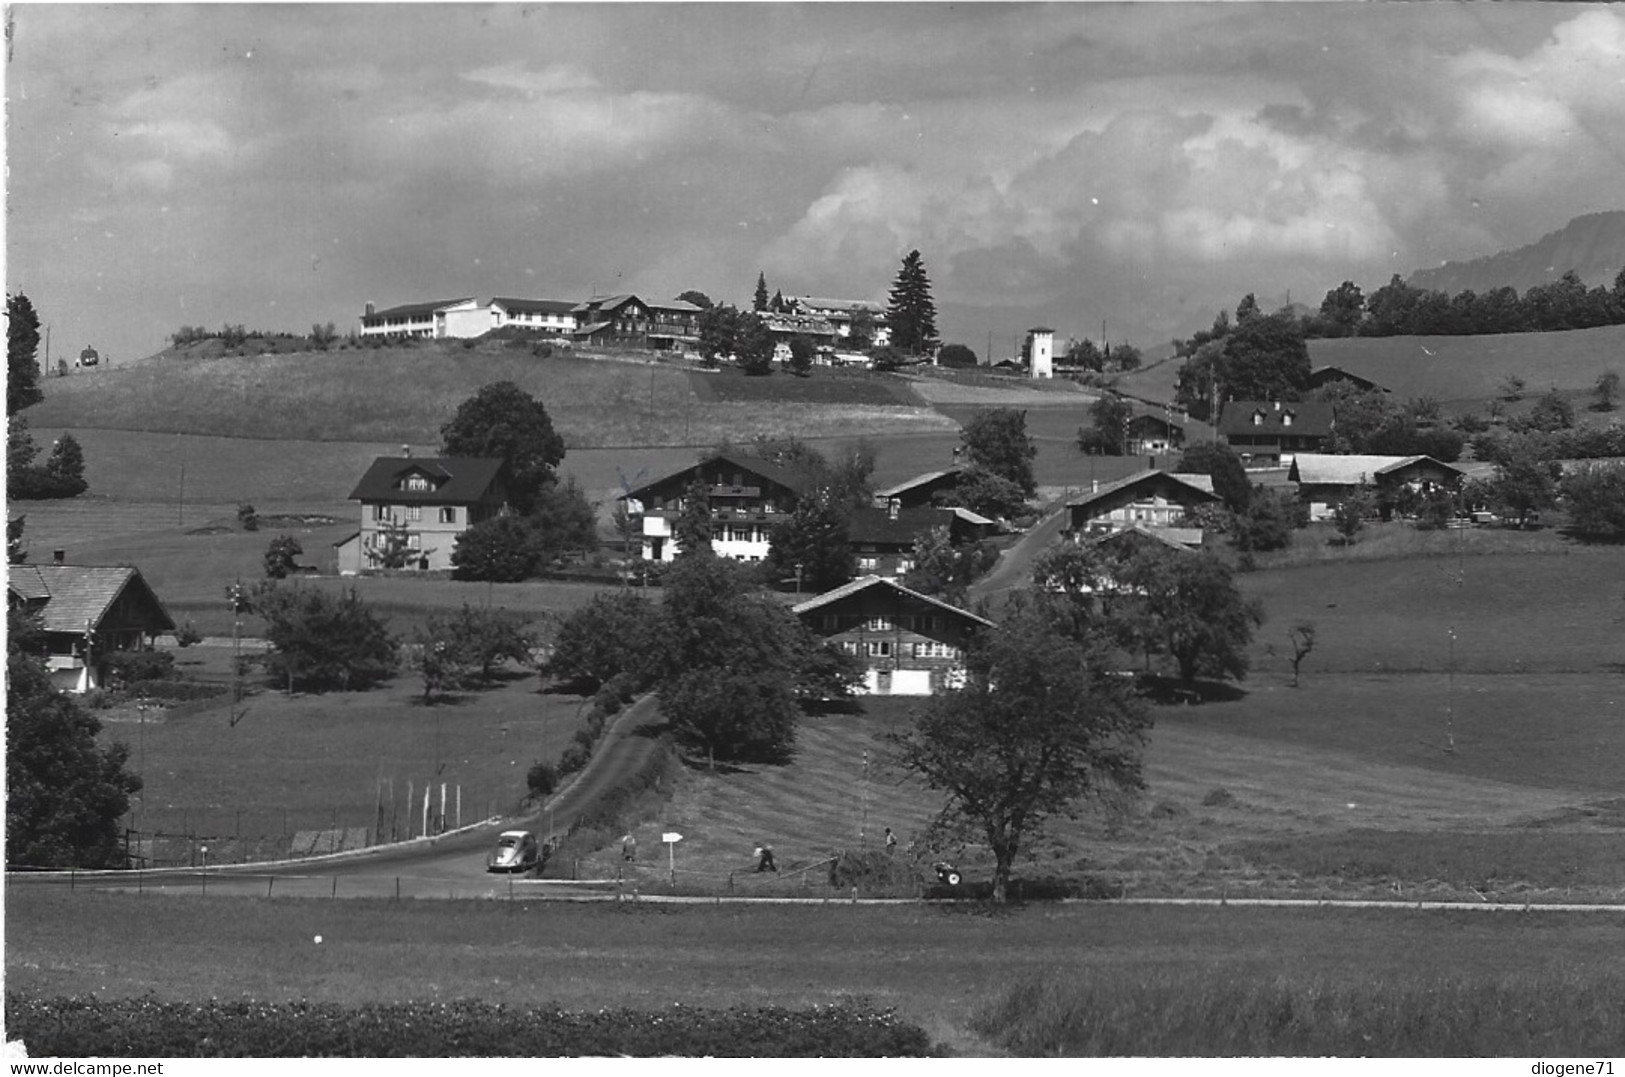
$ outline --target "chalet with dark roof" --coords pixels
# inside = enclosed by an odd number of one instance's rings
[[[721,453],[620,495],[631,515],[642,517],[642,556],[645,560],[672,561],[678,553],[674,524],[683,512],[696,481],[703,487],[711,522],[713,549],[718,555],[746,561],[762,561],[768,553],[772,529],[787,519],[808,487],[805,475],[764,460],[743,454]]]
[[[1148,469],[1104,485],[1094,484],[1090,491],[1068,502],[1068,530],[1076,541],[1088,541],[1114,532],[1137,527],[1156,532],[1169,539],[1189,546],[1199,546],[1203,537],[1202,529],[1190,521],[1190,513],[1200,505],[1218,503],[1221,499],[1213,492],[1211,476],[1173,473],[1157,469]]]
[[[107,663],[114,653],[152,649],[157,635],[175,631],[176,625],[138,569],[131,566],[72,566],[59,560],[49,565],[9,565],[8,602],[40,617],[48,642],[47,666],[58,689],[83,694],[107,683]]]
[[[1315,368],[1311,371],[1309,379],[1309,389],[1314,390],[1333,384],[1346,384],[1367,392],[1375,391],[1385,393],[1392,392],[1389,388],[1341,367],[1333,365],[1324,365]]]
[[[1229,401],[1222,406],[1217,427],[1221,438],[1234,449],[1247,468],[1288,467],[1298,452],[1316,453],[1323,452],[1332,434],[1333,412],[1331,405],[1323,402]]]
[[[406,569],[449,570],[455,539],[473,525],[506,512],[508,499],[508,471],[504,460],[497,458],[401,457],[377,457],[348,499],[361,502],[361,530],[336,544],[339,572],[345,575],[389,567],[391,547],[404,544]]]
[[[959,464],[946,469],[924,473],[874,492],[873,503],[876,508],[886,508],[894,501],[903,509],[933,505],[939,493],[945,494],[955,489],[965,469]]]
[[[1462,469],[1427,456],[1355,455],[1299,453],[1295,458],[1288,476],[1290,481],[1298,484],[1299,498],[1308,505],[1310,520],[1326,520],[1333,517],[1338,503],[1364,492],[1376,494],[1379,509],[1387,516],[1395,499],[1404,488],[1425,495],[1437,489],[1457,490],[1467,475]]]
[[[828,645],[860,658],[866,668],[862,691],[879,695],[926,695],[964,684],[964,650],[975,634],[994,626],[987,619],[875,575],[868,575],[792,607],[797,617]]]
[[[885,508],[866,508],[853,511],[848,523],[848,538],[857,560],[858,573],[900,578],[913,568],[913,546],[919,538],[940,527],[948,530],[950,542],[957,545],[979,541],[991,534],[995,525],[992,520],[964,508],[901,507],[895,503]]]

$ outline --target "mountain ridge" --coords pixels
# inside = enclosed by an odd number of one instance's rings
[[[1589,287],[1610,286],[1625,264],[1625,210],[1613,210],[1581,215],[1570,220],[1565,226],[1524,247],[1412,272],[1407,282],[1413,286],[1454,295],[1468,289],[1480,293],[1508,285],[1522,293],[1529,288],[1554,281],[1572,269]]]

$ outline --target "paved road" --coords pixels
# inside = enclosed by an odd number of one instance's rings
[[[1030,584],[1033,561],[1048,547],[1058,540],[1068,521],[1067,509],[1064,502],[1033,526],[1016,543],[1004,550],[995,566],[984,576],[968,588],[969,600],[987,599],[996,608],[1001,605],[1008,592]]]

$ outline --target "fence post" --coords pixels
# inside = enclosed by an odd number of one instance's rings
[[[331,896],[336,899],[336,891],[339,878],[335,873],[332,882],[332,887]]]
[[[267,897],[270,898],[274,887],[275,875],[273,874],[268,877],[268,882]]]
[[[70,870],[70,893],[76,888],[76,869]]]
[[[398,903],[400,899],[400,879],[397,875],[395,879],[395,899]]]

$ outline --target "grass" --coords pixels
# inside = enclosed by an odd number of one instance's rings
[[[1060,976],[1073,983],[1106,982],[1124,998],[1183,980],[1192,996],[1222,984],[1255,991],[1281,981],[1297,990],[1328,981],[1376,992],[1384,985],[1426,982],[1445,967],[1462,980],[1609,985],[1622,926],[1621,917],[1603,914],[1510,914],[1065,906],[1034,906],[991,917],[932,907],[574,905],[567,903],[256,899],[114,894],[12,884],[7,890],[5,965],[8,990],[38,995],[286,1000],[353,1003],[474,997],[511,1005],[557,1004],[565,1008],[698,1006],[827,1004],[857,995],[926,1029],[933,1040],[961,1053],[989,1054],[999,1049],[969,1029],[975,1017],[1013,985]],[[1602,1019],[1617,994],[1596,994],[1578,1016]],[[1180,1045],[1147,1039],[1134,1050],[1167,1055]]]
[[[745,403],[776,402],[847,405],[918,406],[919,400],[910,390],[907,382],[888,374],[815,368],[805,377],[798,377],[782,370],[768,376],[747,376],[735,366],[712,371],[694,371],[690,373],[690,383],[698,399],[709,402]]]
[[[785,402],[705,402],[694,397],[686,370],[671,364],[573,356],[538,359],[490,344],[476,349],[427,345],[340,352],[188,359],[171,356],[49,383],[45,400],[24,415],[34,431],[109,429],[278,440],[413,444],[422,450],[439,444],[439,432],[461,402],[487,383],[509,379],[544,402],[569,447],[712,444],[727,436],[746,437],[758,432],[829,436],[902,429],[942,429],[948,421],[922,407],[858,403],[812,408]],[[380,394],[376,386],[388,383],[393,391]]]
[[[382,780],[390,781],[397,818],[403,821],[413,810],[407,799],[407,782],[413,782],[419,796],[428,780],[462,787],[463,823],[514,810],[526,793],[526,771],[538,759],[556,759],[582,722],[585,700],[572,696],[539,694],[536,676],[511,673],[488,689],[467,692],[449,702],[423,706],[420,685],[408,675],[369,692],[288,696],[266,689],[248,698],[246,714],[232,727],[226,704],[178,716],[141,717],[132,707],[95,713],[104,721],[103,739],[118,739],[129,745],[131,771],[144,777],[145,787],[132,803],[140,830],[263,839],[332,826],[374,827]],[[198,649],[180,652],[182,663],[207,661]],[[244,858],[222,850],[216,856],[227,861]]]
[[[1068,969],[1015,984],[976,1016],[972,1027],[1009,1052],[1021,1056],[1121,1056],[1504,1057],[1610,1055],[1625,1037],[1625,977],[1616,970],[1556,970],[1469,978],[1414,969],[1393,978],[1285,975],[1271,980],[1219,968],[1167,971],[1124,978],[1092,970],[1080,977]]]

